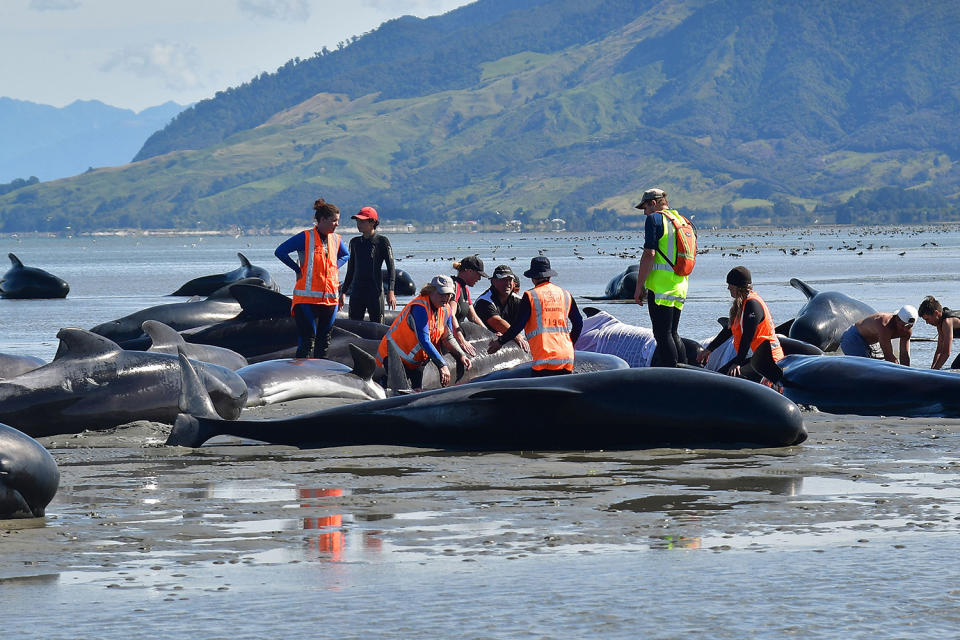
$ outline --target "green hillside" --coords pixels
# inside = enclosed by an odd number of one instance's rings
[[[696,215],[700,224],[955,220],[960,187],[960,136],[955,125],[960,105],[960,46],[952,35],[960,32],[960,5],[943,2],[912,3],[668,0],[660,3],[613,0],[482,0],[442,17],[394,21],[335,52],[297,63],[197,105],[150,139],[132,165],[94,170],[72,179],[25,186],[0,197],[0,232],[82,230],[113,228],[219,228],[272,229],[302,225],[320,194],[348,212],[371,203],[390,221],[420,224],[473,220],[484,224],[564,218],[570,228],[616,228],[624,225],[641,190],[655,184],[669,191],[672,204]]]

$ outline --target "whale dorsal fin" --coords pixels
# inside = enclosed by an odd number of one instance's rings
[[[791,278],[789,284],[800,291],[806,296],[808,300],[810,299],[819,293],[816,289],[814,289],[802,281],[796,278]]]
[[[178,399],[178,405],[180,412],[196,417],[220,419],[206,388],[192,364],[183,351],[178,348],[178,354],[181,370],[181,387]]]
[[[237,255],[240,260],[242,268],[243,267],[248,267],[248,268],[252,266],[251,263],[247,257],[243,254],[239,252],[238,251]]]
[[[100,355],[107,355],[120,352],[121,348],[116,342],[87,330],[79,328],[61,328],[56,335],[60,341],[60,346],[54,359],[89,357]]]
[[[225,285],[217,289],[210,294],[206,299],[236,299],[230,288],[237,284],[244,284],[261,288],[265,288],[265,283],[261,278],[251,277],[249,278],[243,278],[234,282]]]
[[[348,346],[354,361],[354,366],[351,372],[366,381],[371,380],[377,365],[374,357],[351,342]]]
[[[186,343],[183,338],[176,330],[161,322],[154,320],[145,320],[141,326],[142,330],[150,337],[152,343],[151,350],[159,351],[165,348],[171,351]]]
[[[19,258],[12,253],[9,253],[8,256],[11,262],[14,267],[23,267],[23,265]]]
[[[263,287],[248,284],[236,283],[229,286],[231,293],[241,306],[244,317],[250,319],[276,317],[285,317],[290,315],[292,300],[283,294]]]

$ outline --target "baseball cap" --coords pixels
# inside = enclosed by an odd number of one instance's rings
[[[514,273],[511,268],[507,265],[498,265],[495,269],[493,273],[492,278],[504,279],[507,278],[514,278],[516,277]]]
[[[489,278],[488,274],[484,272],[484,265],[482,260],[478,256],[475,255],[471,256],[467,256],[459,262],[459,270],[472,269],[478,272],[480,276]]]
[[[452,278],[446,275],[437,275],[432,279],[430,283],[439,294],[454,294],[456,291]]]
[[[657,188],[652,188],[645,191],[642,196],[641,201],[635,208],[640,209],[644,203],[651,200],[655,200],[661,198],[666,197],[666,192],[661,189]]]
[[[378,214],[376,210],[372,207],[367,206],[360,209],[360,211],[356,214],[350,217],[353,219],[362,220],[369,220],[378,221]]]
[[[911,305],[905,305],[898,311],[897,316],[906,324],[914,324],[918,316],[917,309]]]

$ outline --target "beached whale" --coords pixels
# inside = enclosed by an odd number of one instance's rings
[[[799,404],[812,405],[827,413],[916,417],[960,417],[960,374],[949,371],[912,368],[882,360],[852,356],[823,356],[789,355],[778,363],[783,371],[784,396]]]
[[[101,335],[119,343],[134,340],[140,340],[143,336],[142,323],[147,320],[157,320],[177,331],[205,326],[233,318],[241,311],[241,305],[231,291],[235,285],[229,285],[214,292],[204,299],[158,305],[146,308],[120,318],[100,324],[90,329],[94,333]],[[252,286],[263,288],[263,281],[258,279],[247,279],[242,282]],[[149,341],[145,341],[144,350],[149,346]],[[128,348],[133,345],[123,344]]]
[[[175,356],[181,351],[189,358],[222,366],[232,370],[237,370],[248,365],[246,358],[234,351],[219,346],[187,343],[179,333],[161,322],[154,320],[147,320],[142,323],[142,330],[149,337],[151,344],[147,351],[153,353],[162,353]]]
[[[5,353],[0,353],[0,379],[11,378],[44,365],[47,362],[38,357]]]
[[[64,298],[68,295],[70,288],[68,283],[60,278],[42,269],[34,267],[26,267],[16,255],[11,252],[8,256],[12,264],[11,268],[0,279],[0,297],[12,299],[35,299]]]
[[[621,358],[615,355],[585,351],[574,351],[574,374],[630,368],[629,364]],[[472,379],[472,383],[494,380],[519,379],[527,379],[533,376],[532,362],[527,361],[509,368],[503,368]]]
[[[218,419],[189,360],[181,355],[183,381],[180,402],[181,410],[166,444],[197,447],[216,435],[227,434],[266,442],[306,448],[376,444],[467,450],[545,450],[628,449],[657,446],[774,447],[798,444],[807,437],[798,406],[773,390],[755,383],[693,369],[626,369],[532,379],[479,382],[343,406],[296,417],[258,421]],[[697,401],[682,404],[653,402],[638,389],[662,388]]]
[[[804,293],[808,299],[793,320],[778,327],[777,332],[787,333],[789,337],[809,343],[826,352],[835,351],[839,348],[840,339],[844,331],[861,319],[876,312],[872,307],[845,294],[835,291],[819,292],[797,278],[791,278],[790,285]]]
[[[583,296],[588,300],[633,300],[637,281],[637,276],[640,265],[636,265],[631,265],[626,269],[612,278],[607,285],[603,296]]]
[[[21,431],[0,423],[0,519],[43,517],[46,507],[56,494],[59,483],[60,475],[56,462],[48,451],[35,440]]]
[[[266,268],[253,265],[245,255],[238,252],[237,255],[240,260],[241,266],[229,272],[205,276],[190,280],[170,295],[175,296],[209,296],[219,289],[248,278],[256,278],[263,281],[264,287],[275,290],[277,286]]]
[[[350,350],[355,363],[353,367],[329,360],[300,358],[271,360],[249,365],[238,370],[237,373],[247,385],[248,393],[246,407],[258,406],[302,398],[327,397],[366,400],[382,399],[386,397],[384,389],[371,379],[377,364],[373,357],[351,343]]]
[[[51,363],[0,383],[0,421],[35,437],[79,432],[85,429],[103,429],[138,420],[172,423],[176,417],[180,387],[179,356],[124,350],[108,339],[80,328],[64,328],[57,333],[62,345]],[[209,394],[219,415],[232,419],[238,417],[246,401],[247,391],[245,383],[235,372],[217,365],[195,361],[205,391]]]

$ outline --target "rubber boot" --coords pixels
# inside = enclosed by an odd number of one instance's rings
[[[300,342],[299,342],[295,357],[298,358],[307,358],[315,351],[315,338],[308,338],[310,339],[301,338]]]

